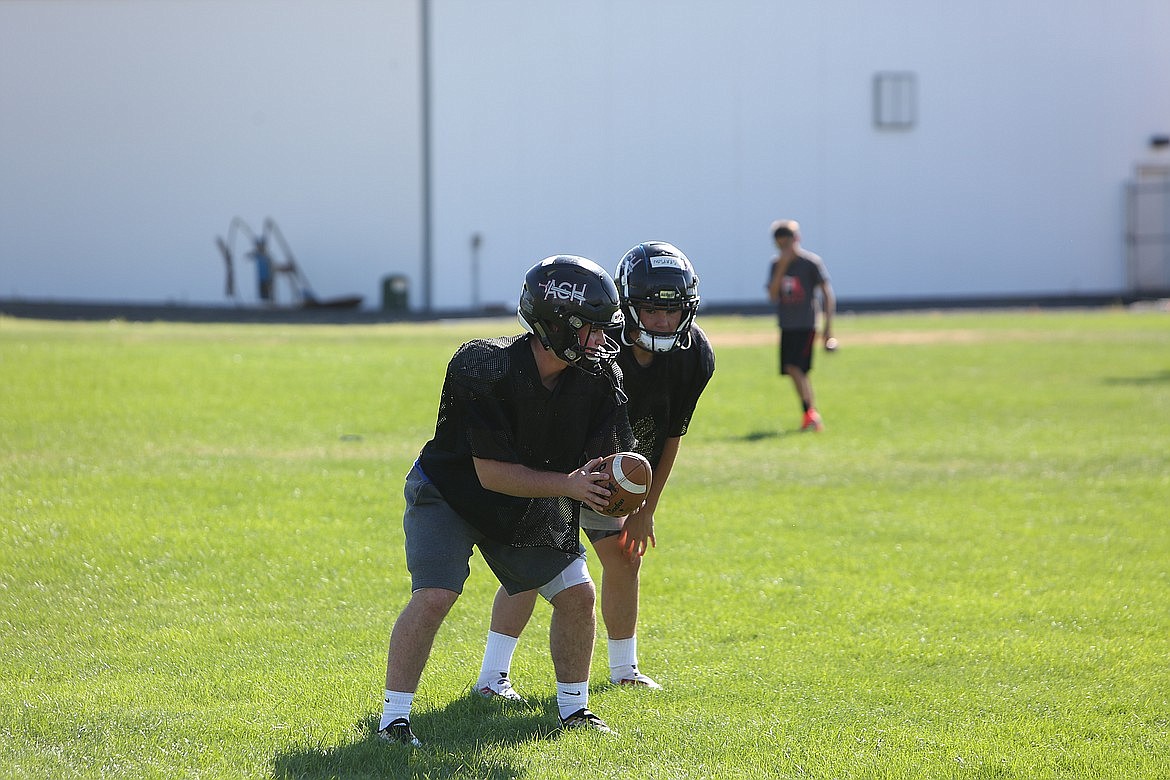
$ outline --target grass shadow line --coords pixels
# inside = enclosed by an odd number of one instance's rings
[[[1108,377],[1102,380],[1105,385],[1123,386],[1144,386],[1170,383],[1170,368],[1161,372],[1144,376],[1124,377]]]
[[[781,438],[789,435],[789,432],[782,430],[757,430],[738,436],[732,436],[731,440],[736,441],[753,442],[777,438]]]
[[[307,744],[273,757],[271,777],[275,780],[309,780],[374,778],[449,777],[474,777],[486,780],[516,780],[529,770],[523,763],[512,763],[509,756],[500,756],[497,748],[508,748],[557,736],[559,726],[554,699],[517,703],[483,700],[469,694],[454,700],[441,710],[416,713],[412,718],[412,728],[423,744],[419,749],[387,743],[376,735],[380,715],[374,714],[354,725],[356,741],[339,745]]]

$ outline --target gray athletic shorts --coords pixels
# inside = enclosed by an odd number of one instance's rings
[[[581,508],[580,521],[581,529],[592,544],[598,542],[605,538],[620,534],[624,521],[620,518],[615,518],[599,514],[585,506]]]
[[[406,503],[403,522],[407,565],[412,577],[412,589],[441,588],[460,593],[470,573],[469,562],[476,546],[499,581],[511,595],[536,588],[548,601],[563,589],[591,581],[585,564],[584,549],[579,543],[575,555],[548,547],[517,548],[489,539],[468,523],[450,506],[416,463],[406,478],[404,493]]]

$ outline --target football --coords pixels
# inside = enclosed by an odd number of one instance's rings
[[[610,480],[600,484],[611,492],[608,506],[600,513],[612,517],[622,517],[639,508],[645,499],[652,481],[652,471],[648,460],[640,454],[632,452],[619,452],[605,458],[598,470],[610,474]]]

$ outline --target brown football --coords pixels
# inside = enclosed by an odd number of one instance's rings
[[[608,506],[600,513],[612,517],[622,517],[638,509],[646,498],[652,481],[652,471],[648,460],[640,454],[632,452],[619,452],[605,458],[598,470],[609,474],[611,478],[600,485],[611,491]]]

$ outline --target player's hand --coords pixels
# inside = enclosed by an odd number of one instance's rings
[[[622,530],[618,538],[619,546],[623,554],[632,562],[646,553],[650,547],[656,547],[656,540],[653,528],[653,513],[637,511],[626,517]]]
[[[609,479],[609,474],[604,471],[597,471],[605,459],[600,457],[591,460],[578,469],[566,475],[569,483],[564,494],[568,497],[580,501],[596,511],[604,510],[612,493],[601,484]]]
[[[824,337],[824,349],[829,352],[835,352],[838,348],[839,344],[837,339],[826,333]]]

